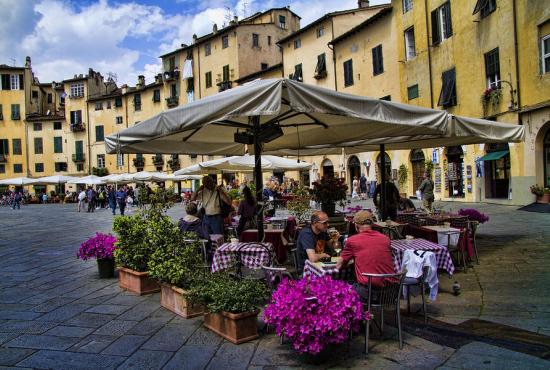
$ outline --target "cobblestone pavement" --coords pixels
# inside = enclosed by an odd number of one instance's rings
[[[80,243],[96,231],[110,232],[113,218],[108,211],[99,210],[92,214],[75,212],[75,205],[28,205],[17,211],[0,207],[0,368],[109,369],[192,369],[357,368],[387,369],[409,368],[428,369],[439,368],[549,368],[548,358],[550,325],[550,270],[550,215],[516,211],[514,207],[490,205],[475,205],[492,219],[479,230],[480,265],[474,265],[467,273],[459,272],[452,279],[442,276],[439,299],[429,304],[431,320],[428,326],[423,325],[417,316],[405,317],[405,347],[399,350],[392,327],[387,328],[384,339],[373,339],[368,359],[362,354],[364,340],[359,335],[349,343],[336,347],[317,357],[297,355],[288,344],[281,345],[274,334],[263,334],[259,340],[235,346],[202,327],[200,318],[185,320],[160,307],[158,294],[139,297],[120,290],[116,279],[98,279],[95,261],[84,262],[76,259],[75,253]],[[462,285],[462,293],[457,297],[450,294],[452,283],[456,280]],[[181,206],[176,206],[168,212],[175,218],[183,213]],[[456,209],[458,204],[445,204]]]

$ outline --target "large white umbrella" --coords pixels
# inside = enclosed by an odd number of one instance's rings
[[[25,177],[19,177],[15,178],[12,178],[8,179],[0,180],[0,185],[11,185],[20,186],[32,184],[36,183],[36,179],[33,179]]]
[[[54,175],[52,176],[43,177],[36,179],[35,183],[40,184],[45,184],[56,185],[66,183],[72,180],[77,180],[78,178],[79,177],[60,175]]]
[[[85,177],[74,179],[76,180],[71,180],[66,183],[70,184],[93,185],[102,185],[106,183],[99,177],[95,175],[90,175]]]
[[[154,172],[142,171],[134,174],[132,174],[132,179],[135,181],[143,182],[154,181],[166,181],[166,177],[167,175],[161,172]]]
[[[108,184],[127,183],[129,183],[133,181],[133,174],[124,173],[122,174],[112,174],[105,176],[101,177],[101,180]]]
[[[194,174],[205,174],[216,173],[220,171],[229,171],[233,172],[237,171],[242,172],[249,171],[253,171],[255,166],[255,157],[250,155],[245,155],[243,156],[233,156],[202,162],[179,170],[173,173],[177,175]],[[304,162],[298,162],[297,160],[270,155],[261,155],[261,166],[263,171],[284,170],[302,170],[311,168],[311,164]]]
[[[166,175],[166,180],[173,181],[183,181],[194,180],[198,180],[202,179],[202,176],[200,175],[176,175],[176,173],[174,173]]]

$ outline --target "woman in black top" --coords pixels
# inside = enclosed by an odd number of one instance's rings
[[[249,187],[245,186],[243,189],[242,193],[244,197],[239,204],[238,210],[237,212],[240,216],[237,232],[239,236],[245,229],[245,227],[254,227],[255,223],[254,220],[256,212],[256,202]]]

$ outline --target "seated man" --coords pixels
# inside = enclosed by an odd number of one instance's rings
[[[300,231],[297,241],[298,267],[300,272],[302,272],[305,264],[305,260],[307,259],[312,262],[316,262],[320,259],[329,257],[334,253],[334,249],[338,247],[338,238],[331,239],[327,233],[328,225],[328,216],[325,212],[317,211],[312,213],[311,218],[311,224]]]
[[[390,244],[390,239],[377,231],[372,230],[373,218],[373,214],[368,211],[361,211],[355,214],[353,221],[358,233],[348,238],[344,248],[336,266],[339,269],[345,266],[352,258],[354,259],[355,271],[357,282],[354,287],[362,299],[368,299],[368,279],[361,273],[386,274],[391,274],[395,273]],[[373,279],[372,283],[374,287],[382,287],[382,279]]]

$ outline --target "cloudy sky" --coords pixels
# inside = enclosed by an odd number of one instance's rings
[[[85,74],[90,67],[100,72],[105,76],[110,72],[116,74],[119,85],[123,83],[134,85],[138,74],[145,74],[148,83],[156,73],[160,72],[160,61],[158,56],[179,47],[181,43],[190,43],[194,33],[200,36],[210,32],[214,22],[220,26],[237,14],[239,18],[274,7],[290,6],[293,11],[302,17],[301,25],[304,26],[327,12],[357,7],[357,0],[180,0],[137,0],[133,1],[95,0],[0,0],[2,19],[0,23],[0,64],[23,66],[27,55],[32,57],[33,70],[41,82],[60,81],[71,77],[75,74]],[[371,0],[371,5],[389,2],[391,0]]]

